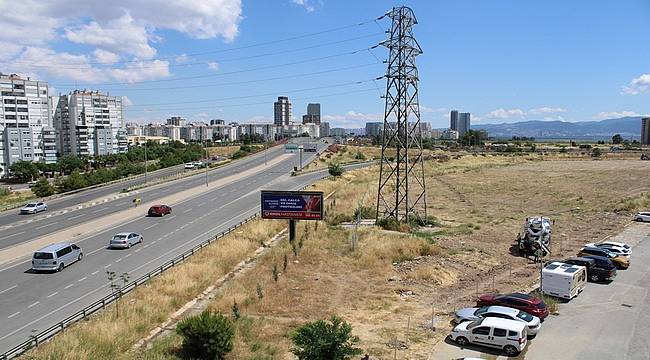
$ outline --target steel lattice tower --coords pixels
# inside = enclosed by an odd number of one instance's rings
[[[412,30],[417,21],[413,12],[409,7],[395,7],[386,16],[392,19],[390,38],[381,44],[390,49],[386,77],[387,81],[385,100],[384,124],[382,131],[382,154],[377,203],[377,219],[393,218],[399,221],[406,221],[413,216],[421,220],[426,219],[427,211],[425,192],[425,182],[418,96],[418,73],[415,60],[422,50],[415,38]]]

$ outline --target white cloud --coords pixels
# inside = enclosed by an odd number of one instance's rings
[[[246,120],[245,123],[273,123],[274,119],[270,117],[262,115],[256,115]]]
[[[220,64],[216,62],[208,62],[207,64],[209,69],[216,71],[219,70]]]
[[[620,112],[601,112],[593,116],[592,118],[596,120],[600,120],[618,118],[626,117],[643,116],[633,111],[622,111]]]
[[[437,108],[431,108],[424,105],[419,105],[420,111],[422,113],[444,113],[449,112],[449,109],[443,107]]]
[[[512,118],[519,118],[524,116],[525,112],[523,110],[516,108],[518,109],[508,109],[508,110],[501,108],[499,108],[487,114],[486,117],[491,118],[505,119]]]
[[[623,94],[633,95],[637,95],[650,89],[650,73],[646,74],[643,74],[638,77],[631,80],[627,86],[623,86],[622,93]]]
[[[311,4],[310,0],[292,0],[293,3],[300,6],[304,7],[307,12],[311,12],[315,11],[315,7]]]
[[[535,108],[528,111],[528,114],[538,115],[543,114],[548,114],[563,113],[567,111],[566,109],[562,108],[545,107],[541,107],[539,108]]]
[[[126,96],[122,96],[122,102],[123,106],[132,106],[133,104],[133,102]]]
[[[183,64],[188,62],[189,58],[186,54],[182,54],[174,58],[174,62],[177,64]]]
[[[169,61],[154,60],[152,61],[144,61],[128,63],[125,67],[117,69],[109,69],[105,71],[113,78],[122,82],[134,83],[137,82],[152,79],[164,78],[170,76],[169,67]]]
[[[94,56],[96,61],[103,64],[107,64],[108,65],[113,64],[119,60],[120,56],[119,55],[112,52],[100,49],[95,49],[93,53]]]

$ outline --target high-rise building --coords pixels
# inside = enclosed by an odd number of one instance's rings
[[[186,121],[185,119],[179,116],[172,116],[166,120],[166,124],[168,125],[181,126],[185,125]]]
[[[644,117],[646,118],[642,118],[641,125],[641,144],[648,145],[650,145],[650,117]]]
[[[320,127],[320,136],[323,137],[329,137],[330,135],[330,124],[327,122],[321,122]]]
[[[471,117],[470,113],[460,113],[458,119],[458,127],[457,131],[458,131],[460,137],[462,137],[466,132],[470,130],[470,117]]]
[[[0,176],[4,176],[8,168],[17,161],[39,161],[51,163],[56,161],[56,154],[45,153],[43,148],[52,146],[48,142],[45,146],[42,132],[43,128],[52,124],[52,120],[49,99],[48,86],[47,82],[31,80],[30,78],[24,79],[15,74],[7,75],[0,73],[0,128],[3,128],[3,136],[5,141],[9,136],[13,140],[17,135],[21,139],[20,143],[3,141],[3,145],[0,149]]]
[[[291,104],[289,101],[288,97],[280,96],[274,104],[274,124],[279,126],[286,125],[290,125],[292,115]]]
[[[319,117],[321,116],[320,105],[319,103],[309,103],[307,107],[307,115],[315,115]]]
[[[458,131],[458,111],[456,110],[452,110],[450,113],[450,127],[448,127],[452,130]]]
[[[365,125],[365,135],[369,137],[375,137],[380,135],[383,128],[383,122],[367,122]]]
[[[101,93],[97,91],[75,90],[68,95],[60,96],[55,113],[54,126],[59,136],[59,152],[64,155],[69,154],[80,156],[93,156],[111,154],[120,152],[119,130],[125,128],[122,105],[122,98]]]

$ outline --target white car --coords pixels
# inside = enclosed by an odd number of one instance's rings
[[[603,242],[605,243],[589,243],[584,246],[587,247],[592,247],[609,250],[611,252],[612,252],[617,255],[629,257],[631,254],[631,250],[629,247],[627,248],[609,243]]]
[[[650,222],[650,212],[639,212],[635,214],[634,219],[635,221],[642,222]]]
[[[195,164],[193,163],[186,163],[184,166],[185,169],[193,169],[195,168]]]
[[[109,246],[111,248],[129,248],[133,245],[138,243],[142,243],[143,239],[142,235],[136,233],[130,232],[123,233],[119,233],[115,235],[110,241]]]
[[[508,356],[515,356],[525,349],[527,342],[527,327],[524,322],[499,318],[489,317],[470,322],[466,321],[455,326],[450,335],[450,338],[462,347],[468,345],[469,343],[502,349]]]
[[[39,202],[35,203],[29,203],[24,206],[20,211],[21,214],[35,214],[39,212],[45,211],[47,210],[47,206],[48,205],[43,202]]]
[[[631,254],[631,250],[633,248],[629,245],[625,243],[613,241],[604,241],[599,243],[599,244],[608,245],[618,246],[627,249]]]
[[[541,322],[539,318],[520,310],[508,307],[495,305],[493,306],[486,306],[479,308],[476,307],[460,309],[455,312],[455,322],[460,323],[464,321],[473,321],[490,317],[501,318],[519,321],[526,323],[529,336],[535,336],[541,327]]]

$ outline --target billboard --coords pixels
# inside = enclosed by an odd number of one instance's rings
[[[267,219],[285,219],[308,220],[323,220],[323,193],[311,191],[267,191],[261,190],[261,210],[262,218]]]

